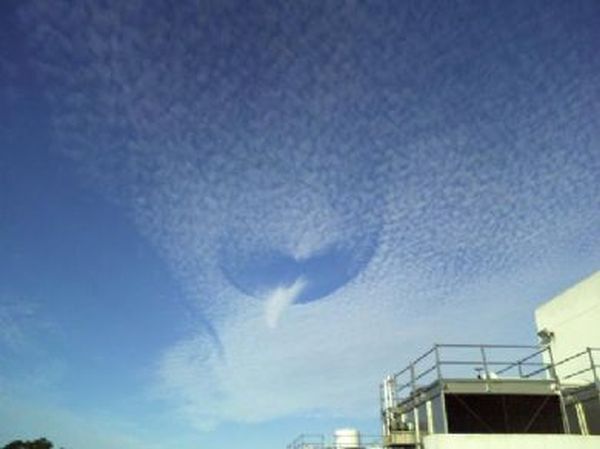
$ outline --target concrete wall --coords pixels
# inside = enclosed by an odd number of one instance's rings
[[[452,434],[437,434],[424,437],[424,449],[596,449],[600,448],[600,436],[562,435],[510,434],[472,434],[468,435]]]
[[[562,360],[584,350],[588,347],[600,347],[600,271],[585,279],[538,308],[535,313],[538,331],[544,329],[553,333],[551,341],[551,347],[555,362]],[[557,368],[558,374],[562,377],[590,366],[590,361],[588,357],[581,357]],[[593,372],[588,372],[571,379],[582,382],[588,382],[593,380]],[[600,350],[596,354],[596,364],[600,364]]]

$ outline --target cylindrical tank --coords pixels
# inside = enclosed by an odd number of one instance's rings
[[[357,429],[347,428],[342,429],[338,429],[334,431],[335,445],[336,449],[353,449],[360,448],[360,433]]]

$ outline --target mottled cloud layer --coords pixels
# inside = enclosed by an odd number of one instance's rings
[[[31,327],[32,323],[36,321],[34,318],[34,311],[35,309],[33,305],[19,298],[15,299],[5,297],[8,295],[0,295],[0,344],[9,350],[14,351],[19,349],[26,343],[27,337],[26,329]]]
[[[593,270],[585,263],[598,264],[600,210],[599,93],[600,62],[596,53],[598,11],[591,1],[579,10],[562,10],[559,4],[497,6],[462,2],[452,7],[426,3],[288,2],[277,5],[266,2],[190,2],[176,8],[160,2],[117,2],[109,7],[88,1],[27,4],[21,11],[22,25],[31,29],[32,63],[46,81],[58,149],[80,163],[81,169],[106,195],[126,207],[142,233],[155,245],[197,309],[212,324],[217,337],[203,329],[168,350],[159,362],[157,391],[200,429],[226,420],[259,421],[296,413],[362,414],[376,405],[376,381],[405,358],[407,344],[482,331],[477,319],[459,323],[470,310],[489,317],[524,307],[527,279],[561,275],[567,263],[574,270]],[[310,258],[331,247],[342,247],[361,270],[326,298],[302,305],[289,304],[305,279],[279,286],[266,303],[238,289],[223,267],[265,252],[278,252],[299,260]],[[456,318],[438,322],[444,315]]]

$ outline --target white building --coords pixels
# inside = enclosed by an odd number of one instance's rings
[[[384,445],[389,448],[451,449],[549,449],[600,449],[600,272],[584,280],[538,308],[535,313],[541,344],[534,346],[490,345],[437,345],[400,372],[386,378],[382,386],[382,416]]]
[[[537,327],[541,340],[549,346],[555,366],[556,375],[562,385],[563,397],[571,432],[600,436],[600,272],[596,272],[543,305],[536,310]]]
[[[538,332],[543,342],[549,343],[555,363],[568,360],[556,367],[558,376],[564,381],[573,382],[577,381],[585,383],[594,382],[594,370],[590,370],[590,358],[589,351],[592,351],[592,357],[596,355],[597,363],[600,363],[600,353],[594,354],[594,350],[588,348],[600,348],[600,271],[575,285],[538,308],[535,314]],[[586,355],[568,359],[582,353]],[[573,375],[567,379],[563,377]]]
[[[438,344],[399,372],[386,377],[381,387],[382,438],[368,442],[352,429],[341,429],[335,436],[334,443],[327,443],[324,437],[309,439],[300,436],[287,448],[299,449],[425,449],[600,449],[600,271],[537,308],[535,313],[540,345],[470,345]]]

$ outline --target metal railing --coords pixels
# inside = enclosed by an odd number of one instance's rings
[[[301,434],[285,447],[288,449],[341,449],[341,445],[335,443],[335,438],[328,438],[322,434]],[[360,444],[357,449],[378,449],[382,447],[382,437],[379,435],[368,435],[360,434]]]
[[[413,361],[403,370],[393,375],[396,384],[395,391],[395,396],[400,402],[412,396],[433,383],[445,379],[461,379],[474,377],[486,380],[493,380],[501,376],[522,379],[542,379],[557,380],[550,346],[514,345],[454,344],[436,344],[428,351]]]
[[[590,380],[600,388],[600,348],[596,348],[588,347],[583,351],[561,360],[554,365],[559,372],[559,376],[563,382],[567,382],[588,373],[590,373]],[[568,369],[569,365],[576,367]]]
[[[321,449],[325,447],[325,436],[321,434],[302,434],[297,436],[293,441],[286,446],[286,449],[308,449],[312,448],[317,449]]]

